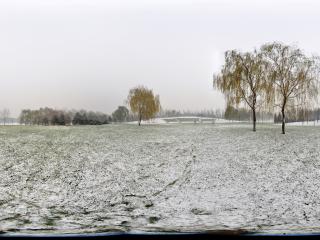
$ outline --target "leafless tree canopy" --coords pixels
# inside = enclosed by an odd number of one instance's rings
[[[3,124],[4,125],[6,125],[8,122],[10,115],[10,110],[8,108],[4,108],[4,109],[0,111],[0,117]]]

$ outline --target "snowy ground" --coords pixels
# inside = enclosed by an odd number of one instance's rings
[[[295,122],[287,123],[287,125],[292,126],[320,126],[320,121],[306,121],[304,122]]]
[[[183,118],[184,120],[183,122],[179,122],[175,121],[169,122],[165,121],[164,118],[160,118],[151,119],[146,121],[141,121],[142,126],[143,125],[162,124],[187,124],[194,123],[194,118],[198,118],[200,117],[192,116],[190,117],[173,117],[172,119],[176,119]],[[241,121],[229,120],[217,118],[213,121],[216,123],[233,123],[231,124],[238,123],[246,123],[246,121]],[[138,121],[130,121],[132,122],[127,122],[124,124],[130,124],[137,125],[138,123]],[[209,122],[208,119],[209,118],[202,118],[205,122],[203,123],[212,123],[211,117]],[[187,121],[184,119],[187,119],[189,118],[192,119]],[[171,118],[165,118],[165,119],[169,119]],[[199,124],[199,122],[196,123]]]
[[[280,125],[259,125],[256,133],[251,132],[251,124],[186,124],[137,126],[128,124],[112,124],[114,125],[83,127],[42,127],[16,126],[0,127],[0,232],[49,233],[72,233],[116,231],[197,231],[240,228],[255,231],[287,232],[291,231],[300,232],[320,231],[320,127],[288,126],[286,135],[281,135]]]

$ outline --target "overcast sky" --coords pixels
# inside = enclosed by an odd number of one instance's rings
[[[297,44],[308,53],[320,53],[320,2],[316,0],[259,0],[226,0],[94,0],[0,0],[0,109],[7,107],[11,110],[12,115],[17,116],[22,108],[35,108],[46,106],[62,109],[80,109],[97,110],[110,113],[119,105],[123,105],[130,88],[139,85],[144,85],[154,90],[160,97],[163,108],[169,109],[194,110],[224,108],[224,97],[212,88],[212,74],[218,71],[223,63],[223,53],[229,49],[250,50],[266,42],[277,41]]]

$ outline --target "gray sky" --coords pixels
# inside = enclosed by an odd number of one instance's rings
[[[223,53],[229,49],[250,50],[266,42],[275,41],[297,44],[308,53],[320,53],[320,2],[316,0],[233,0],[101,0],[0,0],[0,108],[9,107],[13,115],[17,116],[22,108],[35,108],[46,106],[57,108],[97,110],[110,113],[119,105],[123,104],[130,88],[141,84],[151,88],[160,95],[162,106],[168,109],[200,110],[224,107],[224,97],[212,89],[212,73],[217,72],[223,63]]]

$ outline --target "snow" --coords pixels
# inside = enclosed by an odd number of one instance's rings
[[[0,232],[37,233],[74,233],[112,231],[201,231],[221,229],[243,229],[266,232],[320,232],[320,160],[320,126],[288,126],[286,135],[281,134],[281,126],[270,124],[258,124],[256,133],[251,131],[251,125],[243,123],[209,124],[154,124],[139,126],[128,124],[112,124],[103,126],[49,127],[13,126],[0,128]]]
[[[304,122],[293,122],[287,123],[287,125],[292,126],[320,126],[320,121],[306,121]]]
[[[166,120],[165,122],[162,118],[154,118],[156,119],[152,119],[145,121],[141,121],[142,126],[143,125],[150,124],[166,124]],[[131,124],[138,125],[138,121],[133,121],[129,122],[124,123],[126,124]]]
[[[190,123],[194,124],[194,119],[198,119],[200,118],[207,123],[212,122],[212,119],[214,118],[204,118],[192,116],[186,116],[182,117],[175,117],[169,118],[171,117],[165,118],[156,118],[145,121],[141,121],[141,125],[164,124],[183,124],[187,123],[190,124]],[[228,120],[224,119],[223,119],[215,118],[215,123],[247,123],[243,121]],[[126,124],[131,124],[138,125],[138,121],[133,121],[129,122],[124,123]],[[181,119],[184,121],[179,122],[175,120]],[[167,121],[165,120],[170,120],[168,119],[172,119],[172,121]],[[198,121],[197,124],[199,124]]]

